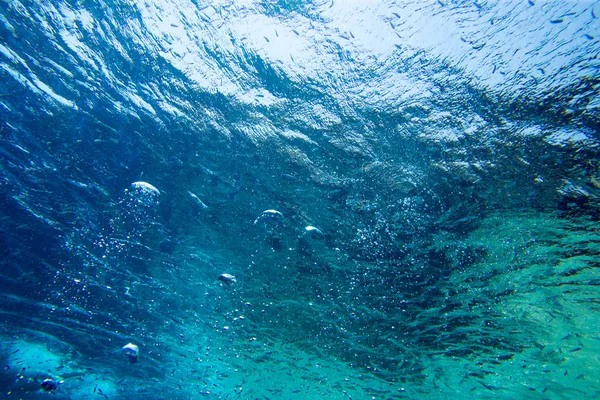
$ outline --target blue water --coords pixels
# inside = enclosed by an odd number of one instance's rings
[[[198,0],[26,1],[0,0],[0,369],[0,394],[7,399],[442,399],[484,398],[587,399],[599,398],[600,204],[600,2],[511,0],[501,1],[203,1]]]

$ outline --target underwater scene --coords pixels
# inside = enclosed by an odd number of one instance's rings
[[[583,0],[0,0],[0,397],[8,399],[226,399],[271,400],[282,399],[600,399],[600,1]]]

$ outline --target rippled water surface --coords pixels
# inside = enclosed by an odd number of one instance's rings
[[[0,0],[0,388],[3,399],[451,399],[483,398],[590,399],[600,397],[600,230],[597,225],[600,213],[600,4],[594,1],[486,0],[359,1],[43,0]]]

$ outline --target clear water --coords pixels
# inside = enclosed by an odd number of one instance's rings
[[[600,4],[592,1],[286,1],[114,0],[108,1],[0,0],[0,253],[0,390],[7,399],[440,399],[486,398],[587,399],[600,398],[600,268],[600,183],[599,130]],[[130,363],[120,349],[130,342],[140,347],[138,363]],[[60,384],[50,392],[42,390],[45,378]],[[218,276],[235,275],[235,283]]]

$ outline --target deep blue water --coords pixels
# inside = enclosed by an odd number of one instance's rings
[[[0,261],[0,391],[8,399],[438,399],[485,398],[588,399],[600,397],[599,269],[600,157],[600,2],[511,0],[501,1],[201,1],[197,0],[29,1],[0,0]],[[138,362],[130,363],[121,348],[129,343],[139,346]]]

